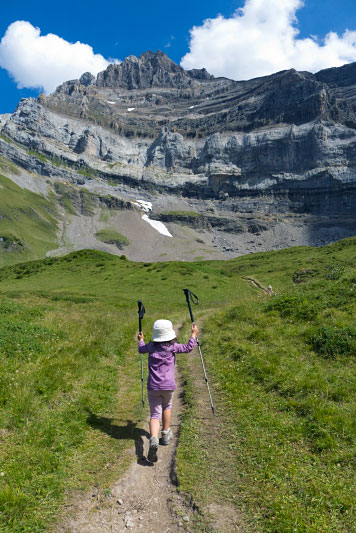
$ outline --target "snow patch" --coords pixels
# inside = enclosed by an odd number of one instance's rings
[[[170,233],[166,226],[161,222],[159,221],[149,219],[148,215],[142,215],[142,219],[147,222],[162,235],[170,237],[173,237]]]
[[[140,200],[136,200],[138,201],[134,202],[134,205],[137,205],[143,209],[143,211],[147,213],[148,212],[152,211],[152,203],[147,201]]]

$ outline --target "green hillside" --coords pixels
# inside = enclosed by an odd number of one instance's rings
[[[57,247],[57,223],[56,219],[57,213],[55,202],[18,186],[11,180],[0,174],[0,266],[6,265],[38,258],[44,257],[47,251]],[[18,168],[1,157],[0,162],[0,170],[11,171],[16,174]]]
[[[194,309],[201,329],[200,337],[217,409],[217,418],[207,420],[197,416],[197,390],[184,358],[179,359],[186,383],[186,408],[177,456],[179,489],[191,496],[200,510],[198,531],[211,531],[207,509],[212,501],[230,503],[240,511],[247,531],[291,532],[296,531],[352,531],[355,523],[355,487],[356,329],[354,322],[356,303],[356,239],[348,239],[320,249],[301,248],[244,256],[228,262],[209,261],[192,263],[131,263],[124,258],[91,251],[10,266],[0,270],[0,429],[0,523],[2,531],[47,531],[63,510],[63,504],[74,490],[83,491],[92,486],[108,487],[131,460],[124,450],[132,446],[146,412],[141,409],[139,361],[136,354],[137,298],[145,301],[144,331],[149,335],[153,321],[160,317],[190,323],[182,288],[187,286],[200,297],[200,306]],[[272,284],[274,294],[270,297],[264,288]],[[214,433],[214,423],[225,429]]]

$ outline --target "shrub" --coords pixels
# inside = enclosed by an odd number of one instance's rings
[[[298,284],[302,283],[315,276],[316,272],[316,270],[312,269],[303,269],[298,271],[297,271],[292,274],[292,279],[294,283]]]
[[[302,320],[310,320],[316,317],[316,316],[322,307],[322,302],[311,298],[313,295],[308,296],[301,292],[294,294],[288,294],[276,297],[266,306],[266,311],[278,311],[281,317],[293,317]]]
[[[232,360],[235,361],[239,361],[247,352],[248,351],[240,346],[235,346],[237,347],[233,348],[230,355]]]
[[[340,278],[344,273],[346,268],[342,265],[333,265],[328,268],[328,269],[324,276],[325,280],[336,280]]]
[[[327,291],[328,305],[330,307],[340,308],[341,307],[350,304],[354,304],[356,297],[355,283],[350,283],[350,280],[341,280],[341,281],[331,285],[330,289]]]
[[[313,330],[308,336],[308,342],[316,353],[326,358],[333,358],[338,355],[345,355],[356,356],[356,328],[351,327],[335,328],[327,326],[322,326]]]

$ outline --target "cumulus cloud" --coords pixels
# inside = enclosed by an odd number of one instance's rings
[[[182,58],[181,65],[187,69],[204,67],[215,76],[224,76],[238,80],[247,79],[270,74],[277,71],[292,68],[314,72],[325,68],[342,65],[356,60],[356,31],[347,30],[340,36],[334,32],[329,33],[319,41],[314,37],[298,38],[298,33],[296,13],[304,4],[303,0],[246,0],[243,8],[238,9],[231,18],[225,18],[220,15],[213,19],[205,20],[202,25],[193,27],[190,32],[190,51]]]
[[[79,42],[71,43],[54,34],[41,35],[41,31],[30,23],[26,21],[16,21],[9,26],[0,43],[0,66],[6,70],[16,82],[19,88],[36,88],[43,89],[47,94],[51,92],[59,85],[65,81],[79,78],[84,72],[88,71],[95,75],[106,68],[109,63],[102,55],[94,53],[91,46]]]

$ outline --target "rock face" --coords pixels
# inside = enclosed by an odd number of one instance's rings
[[[185,89],[193,85],[192,76],[187,73],[180,67],[171,60],[164,53],[160,52],[155,53],[148,51],[138,58],[132,55],[127,57],[121,64],[110,64],[106,70],[98,74],[96,85],[100,87],[118,88],[130,90],[136,89],[165,88],[170,88]]]
[[[64,82],[52,95],[22,100],[13,114],[0,117],[0,154],[27,170],[55,179],[84,185],[94,178],[120,187],[125,198],[141,195],[152,201],[152,193],[195,202],[203,218],[190,220],[190,225],[212,232],[231,235],[245,233],[254,235],[276,228],[276,217],[303,217],[305,227],[313,223],[313,238],[310,243],[319,244],[356,231],[355,209],[356,203],[356,63],[314,74],[290,70],[247,81],[236,81],[211,76],[205,69],[185,71],[161,52],[147,52],[140,57],[130,56],[120,64],[111,65],[96,77],[84,72],[79,80]],[[189,225],[189,218],[173,219],[162,207],[164,202],[158,201],[157,219]],[[267,248],[292,244],[296,239],[281,239],[275,232],[276,243],[270,242]],[[330,225],[331,220],[337,221],[338,232],[323,233],[323,228]],[[206,205],[214,212],[206,217]],[[253,223],[246,222],[246,216],[253,216]],[[319,226],[323,239],[316,237]]]

